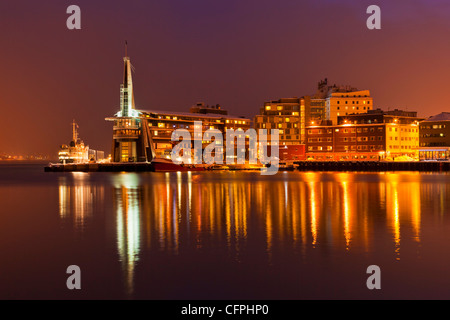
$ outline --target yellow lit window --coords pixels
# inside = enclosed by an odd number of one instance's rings
[[[277,110],[280,110],[278,111],[283,110],[283,106],[277,106]]]
[[[265,110],[266,109],[267,110],[271,110],[271,106],[266,106]]]
[[[163,123],[158,123],[158,127],[160,128],[164,128],[165,126],[165,124]]]
[[[300,114],[297,112],[292,112],[293,117],[294,116],[298,116]]]
[[[285,120],[286,122],[290,122],[290,118],[288,117],[286,117]]]

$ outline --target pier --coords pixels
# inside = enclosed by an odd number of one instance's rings
[[[409,162],[367,161],[297,161],[291,164],[281,164],[278,171],[364,171],[368,172],[407,171],[438,172],[446,172],[450,171],[450,161],[413,161]],[[249,168],[245,166],[220,166],[218,165],[198,168],[185,166],[172,169],[163,170],[155,169],[155,165],[151,163],[141,162],[132,162],[128,163],[87,163],[65,164],[52,164],[44,168],[45,172],[142,172],[146,172],[163,171],[167,172],[180,171],[197,171],[214,170],[233,171],[240,170],[242,171],[255,170],[255,168]]]
[[[86,163],[64,164],[52,164],[44,168],[44,172],[150,172],[155,171],[154,167],[151,163],[141,162],[132,162],[130,163]]]
[[[301,171],[371,171],[375,172],[398,171],[450,171],[450,162],[438,161],[412,161],[404,162],[382,161],[299,161],[294,163],[294,169]]]

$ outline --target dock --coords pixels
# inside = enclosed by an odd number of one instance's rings
[[[46,172],[150,172],[155,171],[154,167],[151,163],[141,162],[135,162],[131,163],[86,163],[64,164],[51,164],[43,169]]]
[[[377,172],[400,171],[414,171],[433,172],[450,171],[450,161],[407,161],[403,162],[387,161],[296,161],[293,165],[295,170],[304,171],[368,171]]]
[[[278,171],[363,171],[371,172],[406,171],[441,172],[446,172],[450,171],[450,161],[419,161],[403,162],[381,161],[296,161],[290,164],[281,164]],[[51,164],[44,168],[45,172],[144,172],[165,171],[169,172],[174,171],[198,171],[199,168],[184,167],[181,169],[163,170],[155,169],[155,164],[144,162],[132,162],[128,163],[87,163],[65,164]],[[203,167],[203,170],[223,170],[227,171],[246,170],[259,170],[259,168],[248,168],[244,166],[220,166],[216,165],[208,168]]]

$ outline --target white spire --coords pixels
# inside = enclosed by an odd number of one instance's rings
[[[124,69],[124,74],[123,83],[120,90],[120,116],[127,117],[132,117],[137,116],[137,112],[135,110],[134,94],[133,90],[132,73],[132,67],[130,59],[127,55],[127,42],[125,42],[125,46]]]

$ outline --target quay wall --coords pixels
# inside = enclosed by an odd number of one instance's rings
[[[300,161],[294,163],[294,169],[302,171],[372,171],[376,172],[391,171],[450,171],[450,162],[440,162],[438,161],[432,162],[410,161],[412,162],[372,161]]]
[[[450,162],[437,161],[431,162],[396,162],[374,161],[297,161],[289,166],[280,166],[279,171],[293,170],[306,171],[372,171],[376,172],[393,171],[432,171],[437,172],[450,171]],[[146,172],[156,171],[151,163],[90,163],[88,164],[56,164],[48,166],[43,169],[47,172],[73,172],[77,171],[84,172]],[[247,170],[245,167],[239,168],[222,169],[225,170]]]

